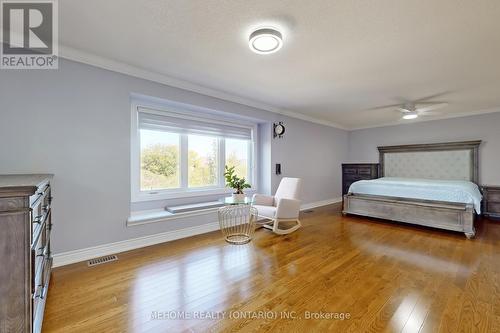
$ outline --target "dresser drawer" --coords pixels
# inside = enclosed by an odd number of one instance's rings
[[[39,200],[44,199],[42,198],[47,197],[50,192],[50,183],[46,183],[42,185],[37,189],[37,190],[30,198],[30,206],[32,207],[36,204],[37,204]]]
[[[33,247],[35,243],[40,236],[44,229],[46,224],[50,222],[51,210],[49,206],[47,211],[42,208],[42,204],[38,205],[32,212],[31,217],[31,243]]]
[[[493,202],[500,203],[500,191],[495,190],[488,190],[485,196],[487,201],[489,202]]]
[[[486,212],[496,214],[500,214],[500,203],[496,203],[488,202],[486,205]]]
[[[52,263],[51,259],[47,259],[44,263],[43,268],[41,272],[41,283],[37,286],[36,291],[32,296],[32,322],[33,332],[40,332],[42,324],[45,303],[47,299],[50,276],[51,267]]]
[[[345,181],[350,181],[352,182],[362,180],[370,180],[374,178],[368,175],[348,175],[344,176],[344,178]]]
[[[350,176],[354,175],[370,177],[376,177],[376,172],[370,167],[361,167],[355,168],[345,167],[343,170],[343,174],[346,176]]]
[[[36,296],[41,294],[44,285],[43,276],[44,276],[43,271],[44,273],[45,260],[42,260],[38,266],[36,266],[33,277],[31,278],[33,279],[32,283],[32,290],[33,298],[36,298]]]
[[[352,181],[350,182],[361,180],[363,179],[363,177],[358,175],[345,175],[344,178],[345,181]]]
[[[372,168],[368,167],[361,167],[359,168],[358,169],[358,175],[365,176],[372,176],[373,172],[372,173]]]
[[[33,252],[35,259],[35,267],[39,261],[45,256],[45,252],[47,243],[47,240],[46,223],[42,224],[40,229],[38,233],[34,236],[32,248],[31,248]]]
[[[357,168],[345,167],[343,169],[343,173],[346,175],[356,175],[357,173]]]
[[[39,219],[49,210],[51,201],[52,200],[51,195],[51,191],[50,184],[46,184],[37,191],[34,195],[30,197],[30,207],[33,213],[32,221]]]
[[[31,248],[32,257],[31,258],[32,265],[31,266],[31,286],[32,294],[35,295],[39,294],[39,290],[43,285],[43,271],[46,260],[48,256],[47,247],[47,239],[46,224],[44,223],[41,227],[40,232],[34,240],[34,243]]]
[[[2,276],[0,283],[0,331],[31,332],[40,333],[51,266],[49,232],[48,228],[51,218],[51,211],[50,204],[52,175],[44,174],[12,174],[8,175],[0,175],[0,190],[2,194],[0,200],[0,226],[7,226],[0,230],[0,247],[7,251],[2,259]]]
[[[31,241],[31,245],[34,246],[41,231],[41,228],[43,224],[44,217],[42,211],[42,202],[43,201],[39,200],[32,206],[30,214],[30,226],[31,228],[30,233]]]
[[[374,179],[378,178],[378,164],[374,163],[342,163],[342,181],[343,187],[342,189],[343,195],[347,194],[349,186],[353,183],[357,181]]]

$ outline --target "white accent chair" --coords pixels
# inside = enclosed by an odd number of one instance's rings
[[[283,177],[274,196],[270,196],[259,194],[254,194],[253,199],[253,206],[258,210],[258,217],[271,220],[268,224],[263,224],[263,227],[271,230],[275,233],[281,235],[292,233],[301,227],[299,215],[301,201],[299,199],[299,194],[301,183],[301,178],[295,178]],[[287,222],[292,221],[296,222],[295,226],[285,229],[279,228],[280,222]]]

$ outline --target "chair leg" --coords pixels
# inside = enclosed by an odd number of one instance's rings
[[[256,228],[267,228],[272,230],[272,224],[274,220],[266,217],[267,218],[262,218],[256,222]]]
[[[280,229],[279,226],[280,221],[279,219],[275,219],[273,224],[272,229],[273,232],[279,235],[282,235],[289,234],[295,231],[302,226],[299,219],[294,220],[292,220],[296,222],[296,225],[290,228],[286,229]],[[288,220],[286,220],[281,221],[284,222]]]

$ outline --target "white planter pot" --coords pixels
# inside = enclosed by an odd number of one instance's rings
[[[234,201],[244,201],[245,197],[245,194],[234,194],[233,192],[232,197]]]

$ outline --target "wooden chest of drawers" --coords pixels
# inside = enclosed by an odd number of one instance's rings
[[[500,186],[482,185],[483,199],[483,205],[482,209],[484,214],[482,215],[495,218],[500,218]]]
[[[347,194],[350,186],[353,182],[360,180],[364,180],[375,179],[379,177],[379,163],[359,163],[357,164],[342,164],[342,195]]]
[[[0,320],[0,333],[23,332],[41,332],[45,301],[48,291],[52,261],[50,245],[50,237],[52,226],[52,217],[51,204],[52,200],[51,183],[52,175],[0,175]]]

